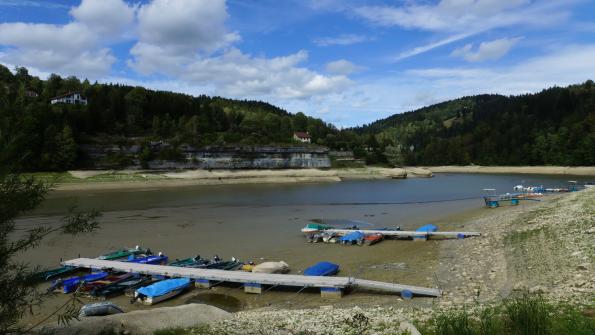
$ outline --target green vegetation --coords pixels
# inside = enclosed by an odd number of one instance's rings
[[[150,158],[176,160],[181,158],[179,146],[185,144],[200,147],[208,145],[295,145],[292,135],[294,131],[309,131],[315,144],[326,145],[337,129],[319,119],[308,117],[302,113],[292,114],[270,104],[258,101],[243,101],[203,96],[193,97],[188,95],[114,84],[92,84],[74,77],[63,78],[53,74],[45,81],[30,75],[26,68],[17,68],[15,74],[0,64],[0,136],[8,139],[11,145],[1,148],[0,164],[23,157],[21,169],[25,171],[62,171],[91,165],[93,158],[85,156],[84,145],[90,144],[111,146],[140,145],[142,154],[139,159],[143,165]],[[88,105],[50,104],[51,98],[68,92],[81,92],[88,101]],[[115,153],[105,158],[107,165],[125,166],[131,163],[130,157],[120,153]],[[151,141],[167,141],[171,146],[153,154],[145,149]]]
[[[581,308],[560,303],[555,304],[547,302],[540,296],[536,295],[522,294],[524,295],[506,300],[499,306],[482,308],[474,311],[467,309],[450,310],[440,313],[427,322],[420,325],[419,329],[423,334],[436,335],[538,335],[558,334],[579,335],[595,333],[595,320],[582,312]],[[592,311],[592,309],[585,308],[584,311]]]
[[[493,165],[595,165],[595,88],[592,81],[564,88],[556,87],[534,94],[509,97],[497,95],[480,95],[448,101],[403,114],[397,114],[361,127],[339,130],[332,125],[300,113],[293,114],[265,102],[227,99],[219,97],[194,96],[115,84],[98,84],[72,77],[64,78],[54,74],[44,81],[30,75],[25,68],[17,68],[14,73],[0,64],[0,137],[6,138],[9,144],[0,151],[0,165],[23,157],[21,171],[61,171],[92,166],[98,159],[89,155],[86,145],[100,145],[112,147],[136,146],[138,164],[147,168],[150,159],[183,160],[181,145],[186,144],[196,147],[242,145],[297,145],[292,138],[293,131],[309,131],[314,145],[326,146],[334,150],[352,150],[356,159],[364,159],[367,164],[408,165],[465,165],[470,164]],[[116,150],[100,160],[103,166],[124,167],[134,163],[131,154]],[[50,104],[50,99],[66,92],[81,92],[88,100],[88,105]],[[151,142],[166,141],[168,145],[154,152]]]
[[[361,127],[345,130],[357,144],[373,147],[376,142],[380,148],[397,147],[405,157],[405,163],[409,165],[466,165],[470,164],[493,165],[595,165],[595,115],[595,89],[591,80],[585,83],[564,88],[556,87],[534,94],[509,97],[497,95],[482,95],[467,97],[441,103],[403,114],[397,114]],[[392,148],[390,156],[396,156]],[[370,136],[376,137],[372,142]]]

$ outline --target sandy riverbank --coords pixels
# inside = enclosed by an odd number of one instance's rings
[[[558,303],[567,302],[574,305],[590,304],[595,287],[595,269],[593,263],[593,246],[595,242],[595,190],[591,189],[570,194],[554,196],[547,201],[526,206],[498,208],[463,224],[466,229],[482,228],[483,238],[442,241],[440,255],[441,260],[436,277],[445,294],[430,307],[420,306],[397,298],[390,304],[374,303],[370,306],[342,307],[328,305],[307,309],[284,309],[268,308],[234,313],[229,319],[213,322],[202,328],[200,334],[266,334],[273,333],[340,334],[349,333],[382,334],[404,334],[410,322],[424,324],[431,316],[452,308],[489,306],[518,291],[542,294],[547,299]],[[356,332],[364,321],[365,329]],[[416,333],[414,328],[408,328],[411,333]],[[190,328],[188,334],[194,333]]]
[[[575,166],[571,167],[557,166],[478,166],[473,165],[469,166],[434,166],[422,167],[425,169],[429,170],[434,173],[484,173],[493,174],[497,173],[516,174],[538,174],[580,176],[595,176],[595,166]]]
[[[69,171],[66,178],[58,179],[55,183],[55,190],[60,191],[90,190],[138,189],[209,185],[252,184],[310,183],[339,182],[344,179],[393,179],[424,177],[431,177],[432,173],[428,170],[419,168],[394,168],[369,167],[365,168],[320,170],[316,169],[251,170],[194,170],[163,172],[139,171],[124,170],[120,171]]]

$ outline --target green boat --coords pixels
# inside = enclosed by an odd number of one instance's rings
[[[138,247],[128,249],[124,249],[120,250],[97,257],[97,259],[104,260],[115,260],[129,257],[131,255],[135,256],[136,255],[143,254],[147,254],[151,252],[147,249],[148,250],[141,249],[141,248],[137,246]]]
[[[39,280],[43,280],[46,281],[60,276],[69,274],[74,272],[78,270],[78,267],[66,266],[58,268],[57,268],[44,271],[40,272],[35,275]]]
[[[312,223],[314,224],[307,224],[302,230],[303,233],[313,233],[322,231],[335,228],[333,226],[322,224]]]
[[[178,260],[178,259],[168,264],[169,266],[184,267],[191,267],[209,263],[209,261],[207,260],[202,259],[199,255],[195,257],[187,258]]]

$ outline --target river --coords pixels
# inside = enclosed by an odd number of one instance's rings
[[[463,221],[471,215],[478,215],[490,209],[483,209],[483,188],[494,188],[499,193],[512,192],[512,187],[519,184],[553,187],[567,186],[568,176],[457,174],[439,174],[432,178],[369,180],[351,180],[337,183],[197,186],[175,188],[113,191],[73,192],[53,192],[39,209],[16,222],[20,232],[35,226],[58,224],[69,206],[76,202],[80,210],[95,208],[103,212],[100,229],[95,233],[76,236],[55,235],[44,240],[40,246],[22,255],[23,260],[41,266],[56,266],[59,260],[79,257],[93,257],[111,250],[138,245],[151,248],[155,252],[162,251],[172,259],[194,256],[213,257],[216,253],[223,258],[233,257],[258,262],[265,260],[282,260],[288,262],[293,273],[300,273],[306,267],[323,260],[339,263],[341,267],[340,275],[426,286],[435,286],[434,270],[439,258],[439,241],[418,242],[389,240],[373,246],[347,246],[307,243],[299,230],[313,219],[361,221],[377,227],[398,226],[404,229],[412,229],[427,223],[435,223],[441,230],[464,229]],[[249,305],[295,300],[282,293],[267,293],[267,299],[252,298],[245,303]]]

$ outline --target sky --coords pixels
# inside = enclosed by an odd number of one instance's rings
[[[0,62],[11,69],[24,65],[33,74],[44,78],[53,72],[65,76],[73,75],[93,81],[129,84],[196,95],[202,94],[267,101],[293,113],[302,112],[342,127],[359,125],[442,101],[463,96],[487,93],[512,95],[536,92],[555,85],[564,86],[595,79],[595,1],[591,0],[322,0],[41,0],[0,0]]]

